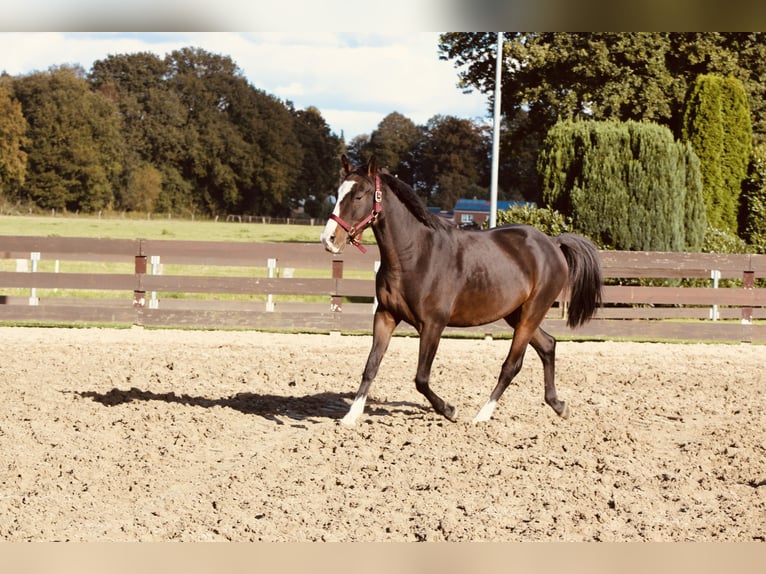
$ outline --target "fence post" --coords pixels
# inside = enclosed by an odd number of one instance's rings
[[[713,281],[713,288],[717,290],[719,286],[719,282],[721,275],[720,270],[711,270],[711,277]],[[719,318],[718,304],[714,304],[710,311],[710,317],[713,321],[717,321]]]
[[[136,255],[135,258],[134,268],[137,280],[134,292],[133,306],[137,309],[142,309],[145,305],[145,292],[142,288],[141,281],[141,275],[146,274],[147,268],[147,257],[144,255]]]
[[[331,312],[338,313],[342,312],[342,297],[337,293],[338,289],[337,280],[334,285],[334,292],[331,298]],[[343,259],[334,259],[332,262],[332,279],[343,279]]]
[[[743,272],[743,289],[754,289],[755,285],[754,279],[755,273],[753,270],[748,270]],[[752,324],[753,307],[742,307],[741,312],[741,324],[748,325]]]
[[[150,257],[151,267],[151,274],[156,275],[160,274],[160,255],[153,255]],[[150,309],[158,309],[158,305],[157,292],[153,290],[150,295],[149,306]]]
[[[40,259],[41,259],[41,252],[30,252],[31,266],[31,272],[37,272]],[[37,296],[37,289],[33,286],[30,293],[29,304],[31,306],[37,306],[39,303],[39,299]]]
[[[333,327],[331,333],[337,334],[341,332],[342,304],[342,297],[339,293],[339,284],[338,280],[343,278],[343,259],[333,259],[332,264],[332,279],[334,280],[330,306],[331,314],[331,320]]]
[[[277,264],[277,258],[267,258],[268,278],[272,278],[274,277]],[[275,306],[273,299],[272,294],[268,294],[266,304],[266,312],[274,312]]]

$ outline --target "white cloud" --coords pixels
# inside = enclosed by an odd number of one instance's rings
[[[304,96],[307,92],[303,84],[296,82],[292,82],[287,85],[281,86],[277,86],[275,89],[275,93],[281,94],[285,98],[292,98]]]
[[[364,111],[342,110],[327,108],[321,110],[322,115],[329,126],[347,126],[349,128],[333,129],[338,135],[343,134],[347,143],[351,141],[355,136],[365,134],[369,135],[389,112]]]
[[[478,93],[466,95],[457,87],[457,73],[452,63],[439,60],[437,51],[438,33],[427,32],[350,34],[346,33],[293,31],[246,33],[233,32],[117,33],[0,33],[0,67],[12,75],[47,69],[50,65],[79,64],[87,71],[96,60],[115,54],[149,51],[163,57],[174,50],[190,46],[231,57],[252,85],[283,100],[291,100],[297,108],[316,106],[336,134],[343,132],[348,141],[358,134],[371,132],[385,115],[396,110],[421,125],[436,114],[470,118],[487,117],[486,98]]]

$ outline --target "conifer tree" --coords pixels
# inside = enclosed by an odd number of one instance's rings
[[[550,131],[542,149],[538,166],[543,184],[543,197],[548,206],[572,218],[573,229],[592,238],[605,247],[630,250],[697,250],[701,247],[705,226],[703,203],[698,173],[699,165],[689,146],[674,141],[669,129],[647,122],[584,121],[580,122],[558,122]]]
[[[725,231],[736,233],[739,201],[742,183],[746,175],[752,142],[751,126],[747,98],[741,82],[731,77],[725,78],[712,74],[704,74],[697,77],[687,100],[683,120],[682,138],[690,143],[700,160],[707,219],[712,226]]]
[[[766,143],[753,148],[752,158],[748,170],[748,175],[743,186],[743,191],[740,212],[740,236],[755,248],[759,253],[766,253]]]
[[[747,95],[741,81],[732,77],[727,77],[722,79],[722,109],[724,144],[724,155],[721,159],[722,165],[722,177],[726,194],[726,208],[725,215],[727,226],[734,234],[737,230],[738,212],[743,182],[747,176],[749,163],[752,151],[752,128]]]
[[[690,144],[686,143],[682,151],[684,157],[685,177],[684,220],[685,239],[686,251],[698,251],[702,249],[708,224],[705,209],[702,187],[702,179],[699,158],[694,152]]]

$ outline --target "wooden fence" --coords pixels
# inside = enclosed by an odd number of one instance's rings
[[[54,324],[123,324],[147,326],[361,332],[370,332],[374,300],[374,266],[380,255],[375,245],[364,255],[349,248],[341,257],[325,253],[319,244],[207,242],[202,241],[136,240],[0,236],[0,255],[7,260],[5,270],[0,272],[0,321]],[[556,336],[592,338],[620,338],[766,342],[766,289],[757,287],[757,280],[766,278],[766,256],[602,251],[600,255],[605,278],[604,305],[594,321],[573,331],[563,321],[567,301],[560,301],[550,312],[543,327]],[[640,286],[637,279],[696,279],[708,286]],[[508,334],[509,328],[501,321],[490,325],[467,329],[477,335]],[[238,276],[215,274],[215,268],[239,268]],[[103,271],[103,266],[122,264],[117,272]],[[100,297],[83,297],[82,291],[99,292]],[[81,293],[62,297],[62,290],[77,290]],[[205,294],[200,298],[189,298],[187,294]],[[72,273],[73,261],[80,270]],[[14,262],[17,270],[8,269]]]

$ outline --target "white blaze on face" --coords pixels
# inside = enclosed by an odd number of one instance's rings
[[[337,222],[332,219],[328,219],[325,227],[320,237],[320,241],[324,245],[326,249],[334,253],[337,253],[341,250],[333,244],[332,239],[336,234],[338,226]],[[332,213],[338,218],[340,214],[340,206],[344,198],[350,193],[356,182],[352,181],[344,181],[338,189],[338,197]]]

